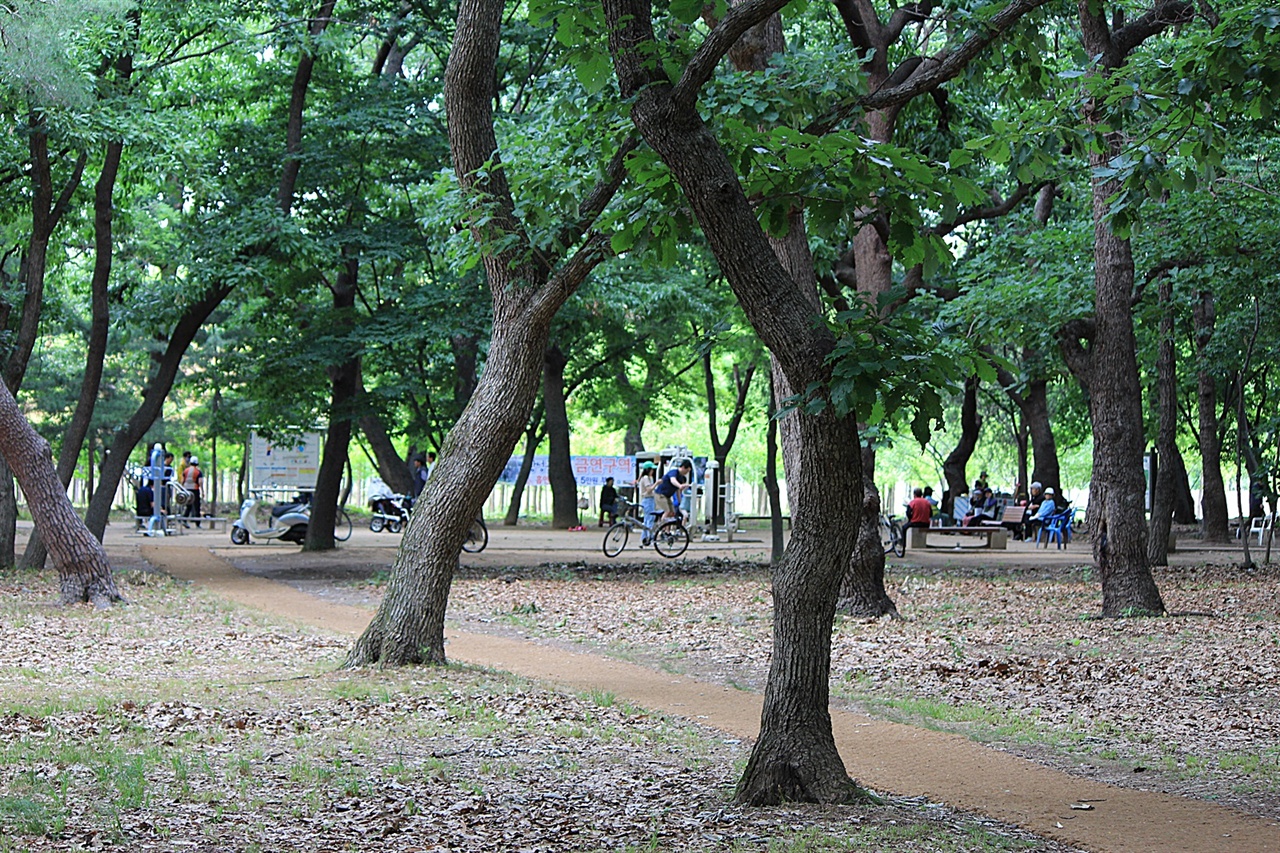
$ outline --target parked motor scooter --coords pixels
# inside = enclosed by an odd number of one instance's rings
[[[283,502],[269,507],[269,514],[265,520],[259,511],[266,497],[264,492],[252,492],[242,505],[240,516],[231,526],[230,537],[233,544],[247,544],[252,540],[278,540],[302,544],[308,530],[310,505],[302,502]]]

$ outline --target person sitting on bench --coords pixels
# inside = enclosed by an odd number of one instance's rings
[[[607,477],[600,494],[600,517],[598,526],[604,526],[606,513],[608,516],[610,525],[616,523],[617,517],[617,492],[614,485],[614,477]]]
[[[1026,535],[1027,540],[1034,540],[1039,530],[1045,523],[1048,517],[1054,514],[1058,510],[1054,500],[1055,490],[1051,487],[1044,489],[1043,498],[1035,515],[1029,519]]]
[[[933,507],[924,496],[921,488],[915,488],[913,494],[913,498],[907,505],[908,520],[905,528],[926,528],[930,527]]]

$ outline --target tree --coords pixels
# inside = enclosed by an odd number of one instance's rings
[[[1093,198],[1095,273],[1094,316],[1087,353],[1080,343],[1079,329],[1066,331],[1063,339],[1076,375],[1086,377],[1095,440],[1090,502],[1095,560],[1102,580],[1103,616],[1164,613],[1165,607],[1151,574],[1148,560],[1144,484],[1141,462],[1143,453],[1142,410],[1132,315],[1134,265],[1131,242],[1113,227],[1110,201],[1120,184],[1107,172],[1114,160],[1122,155],[1128,142],[1122,129],[1107,126],[1114,121],[1097,98],[1089,98],[1085,105],[1085,121],[1102,143],[1090,152],[1089,161],[1094,173]],[[1150,11],[1132,22],[1112,29],[1102,4],[1080,0],[1080,19],[1083,44],[1090,55],[1099,58],[1092,74],[1105,80],[1121,68],[1140,44],[1174,25],[1192,20],[1193,4],[1179,0],[1158,0]]]
[[[468,208],[468,222],[487,274],[494,322],[485,368],[471,398],[442,446],[436,469],[424,488],[393,568],[392,577],[378,613],[348,655],[347,666],[373,664],[392,665],[444,661],[443,625],[449,586],[465,535],[525,428],[536,397],[552,321],[557,311],[606,255],[609,241],[591,228],[620,187],[624,176],[623,162],[633,143],[607,149],[606,167],[597,169],[598,180],[562,224],[540,221],[541,231],[519,218],[494,126],[495,70],[501,43],[503,4],[497,0],[465,0],[460,5],[455,39],[445,78],[445,100],[455,175]]]

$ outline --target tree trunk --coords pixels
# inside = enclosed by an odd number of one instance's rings
[[[0,569],[13,568],[15,564],[16,546],[17,497],[12,470],[4,459],[0,457]]]
[[[501,37],[503,4],[494,0],[463,0],[459,7],[455,38],[445,77],[445,102],[454,168],[464,196],[477,205],[471,233],[480,245],[489,247],[483,259],[493,307],[492,333],[485,367],[472,396],[445,441],[436,468],[424,488],[401,545],[383,601],[371,623],[347,656],[347,666],[444,662],[443,628],[449,589],[464,538],[529,421],[543,367],[551,323],[557,311],[603,257],[604,237],[584,234],[583,227],[567,229],[560,245],[581,245],[553,271],[553,253],[533,251],[518,220],[493,127],[495,67]],[[609,162],[604,182],[591,192],[580,209],[587,222],[609,202],[623,179],[622,155]]]
[[[979,437],[983,420],[977,409],[977,399],[979,380],[976,375],[968,378],[965,382],[960,421],[961,427],[961,435],[954,449],[944,461],[943,470],[952,505],[943,507],[943,511],[949,514],[953,512],[954,498],[969,493],[969,484],[966,472],[967,464],[973,453]]]
[[[1184,459],[1182,454],[1175,443],[1172,461],[1176,467],[1174,475],[1173,517],[1174,523],[1188,525],[1195,524],[1197,519],[1187,471]]]
[[[0,382],[0,453],[9,461],[22,488],[37,524],[41,530],[60,578],[61,599],[64,604],[91,602],[100,608],[123,599],[116,588],[106,553],[78,517],[51,463],[49,445],[27,423],[7,386]]]
[[[536,396],[549,329],[547,324],[511,322],[515,317],[496,318],[485,371],[481,375],[475,393],[445,441],[437,465],[418,500],[395,561],[383,601],[375,617],[348,655],[346,666],[443,663],[445,659],[443,631],[448,592],[466,532],[505,465],[526,424]],[[500,285],[494,282],[494,302],[501,302]]]
[[[328,428],[317,478],[303,551],[326,551],[335,549],[334,530],[352,431],[352,414],[357,396],[360,372],[359,356],[353,354],[329,368],[331,380],[331,399]],[[332,287],[335,331],[340,334],[351,332],[359,268],[359,257],[348,256]]]
[[[95,253],[93,273],[91,277],[91,319],[87,340],[85,367],[76,408],[65,432],[57,463],[57,475],[64,488],[70,484],[86,437],[90,428],[99,390],[108,343],[110,321],[108,295],[113,256],[113,193],[123,152],[123,141],[112,141],[107,144],[103,167],[95,186],[94,214]],[[48,551],[38,526],[30,538],[21,563],[24,569],[39,570],[45,563]]]
[[[128,464],[129,457],[139,442],[159,416],[176,379],[183,355],[205,321],[231,290],[233,284],[223,283],[213,288],[188,307],[175,326],[164,352],[158,356],[156,371],[147,385],[143,400],[125,425],[115,433],[110,449],[103,462],[98,485],[91,498],[84,523],[99,541],[104,534],[117,487]]]
[[[859,795],[835,748],[828,709],[831,629],[840,582],[849,565],[861,509],[860,443],[852,416],[839,417],[832,406],[817,414],[801,410],[791,413],[800,437],[798,465],[786,471],[793,524],[790,542],[774,574],[775,612],[771,666],[764,699],[761,730],[736,795],[740,802],[762,803],[789,800],[847,801]],[[646,140],[671,169],[743,309],[792,388],[823,387],[830,378],[826,357],[835,341],[815,310],[809,286],[794,279],[766,237],[727,157],[699,115],[694,98],[679,98],[662,68],[649,60],[656,43],[648,4],[635,0],[605,0],[603,5],[610,27],[610,48],[624,97],[633,98],[632,119]],[[759,11],[758,23],[770,14],[767,8]]]
[[[1152,615],[1166,612],[1148,564],[1143,461],[1143,414],[1130,303],[1134,270],[1130,242],[1114,235],[1107,220],[1110,196],[1115,192],[1114,183],[1095,180],[1093,191],[1095,230],[1095,300],[1096,332],[1092,347],[1091,415],[1094,437],[1092,488],[1089,515],[1094,521],[1093,551],[1102,581],[1103,616]],[[1092,155],[1090,164],[1096,171],[1106,170],[1107,155]],[[1113,154],[1117,154],[1120,146],[1113,143]]]
[[[571,461],[570,434],[564,387],[564,373],[568,359],[557,344],[547,348],[543,370],[543,394],[548,442],[548,478],[552,493],[552,527],[558,529],[574,528],[580,524],[577,502],[577,485]]]
[[[1156,370],[1158,429],[1156,446],[1158,463],[1149,525],[1148,558],[1152,566],[1168,566],[1167,544],[1172,521],[1178,454],[1176,443],[1177,416],[1176,367],[1174,345],[1174,321],[1172,299],[1172,279],[1166,274],[1159,279],[1158,300],[1161,313]]]
[[[358,424],[368,443],[377,464],[379,475],[389,488],[399,494],[410,494],[412,487],[412,477],[407,464],[401,457],[393,444],[381,417],[376,414],[366,414],[359,418]],[[363,399],[368,397],[361,378],[358,388],[359,397]]]
[[[875,452],[868,447],[861,450],[862,471],[862,511],[865,519],[859,527],[852,568],[843,578],[838,599],[838,611],[844,614],[864,618],[877,618],[887,615],[897,617],[899,613],[884,587],[885,563],[884,547],[881,541],[879,520],[882,508],[880,494],[874,483],[875,469]],[[865,522],[867,516],[876,519],[875,526]]]
[[[518,523],[523,496],[533,465],[539,440],[539,433],[538,424],[541,419],[539,416],[536,420],[531,420],[525,431],[526,445],[518,474],[512,488],[511,498],[503,522],[504,526],[516,526]]]
[[[39,334],[49,244],[54,230],[69,206],[72,195],[80,184],[86,159],[83,152],[77,159],[71,176],[55,201],[52,171],[48,149],[48,138],[43,115],[32,112],[29,117],[27,138],[30,161],[31,232],[20,263],[19,278],[24,287],[22,313],[4,366],[3,380],[13,395],[18,393]],[[0,565],[8,567],[15,564],[17,501],[10,473],[7,467],[0,470],[0,478],[7,480],[0,488]],[[6,304],[3,311],[6,326],[11,308]]]
[[[1090,351],[1090,412],[1094,435],[1093,472],[1089,513],[1094,530],[1093,549],[1102,583],[1104,617],[1164,613],[1165,607],[1148,565],[1143,458],[1142,399],[1137,365],[1132,313],[1134,270],[1131,243],[1113,233],[1109,219],[1109,200],[1119,189],[1116,179],[1096,177],[1092,179],[1095,269],[1095,328]],[[1158,0],[1148,14],[1111,34],[1104,4],[1091,0],[1078,0],[1084,49],[1101,59],[1092,73],[1110,76],[1127,61],[1129,53],[1145,39],[1189,18],[1194,10],[1189,2]],[[1124,152],[1124,133],[1100,127],[1112,118],[1100,114],[1100,103],[1085,103],[1085,122],[1103,143],[1102,150],[1090,153],[1090,165],[1094,175],[1106,174],[1111,160]]]
[[[1040,482],[1046,487],[1052,487],[1059,493],[1061,489],[1059,459],[1049,414],[1047,395],[1048,382],[1044,378],[1030,382],[1022,398],[1021,412],[1029,433],[1034,466],[1031,472],[1031,480]]]
[[[770,566],[776,568],[781,561],[784,551],[784,532],[777,463],[778,451],[778,426],[776,418],[776,394],[771,383],[769,401],[766,440],[766,467],[763,483],[768,498],[771,538]]]
[[[1202,506],[1204,540],[1214,542],[1229,542],[1229,516],[1222,467],[1217,381],[1208,363],[1208,348],[1213,335],[1216,318],[1214,297],[1211,291],[1202,291],[1193,307],[1197,352],[1199,361],[1197,369],[1198,436],[1202,467]]]
[[[459,411],[465,406],[474,392],[477,384],[478,340],[475,335],[455,334],[449,338],[454,358],[455,374],[454,401]]]

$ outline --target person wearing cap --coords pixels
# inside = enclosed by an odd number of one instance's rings
[[[646,528],[642,540],[643,545],[648,545],[653,523],[653,518],[656,514],[654,491],[656,483],[656,465],[650,461],[646,461],[641,465],[640,474],[635,483],[640,501],[642,516],[642,522]]]
[[[1027,539],[1033,539],[1048,517],[1054,514],[1057,509],[1055,501],[1055,490],[1051,487],[1044,489],[1042,501],[1037,512],[1031,519],[1027,534]]]
[[[181,480],[182,487],[189,492],[191,496],[183,511],[183,515],[188,518],[194,518],[197,529],[201,527],[201,491],[203,475],[199,465],[198,457],[190,456],[189,465],[184,469]]]
[[[1015,533],[1015,539],[1029,539],[1031,522],[1038,512],[1044,496],[1042,484],[1038,481],[1033,481],[1029,488],[1029,495],[1026,501],[1021,523]]]

